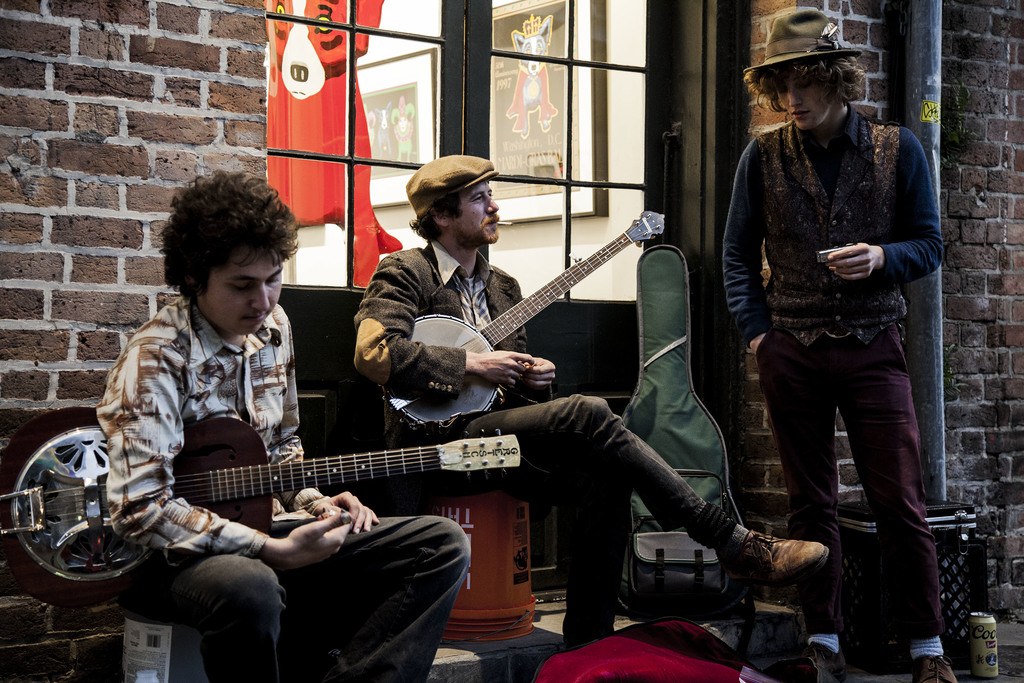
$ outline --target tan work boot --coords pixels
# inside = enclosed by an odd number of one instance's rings
[[[949,658],[945,656],[926,656],[913,660],[912,677],[913,683],[958,683],[952,669],[952,664]]]
[[[768,538],[755,532],[750,532],[744,540],[737,556],[728,560],[722,560],[722,564],[730,578],[752,584],[777,586],[791,584],[814,573],[823,567],[829,555],[828,548],[817,542]]]

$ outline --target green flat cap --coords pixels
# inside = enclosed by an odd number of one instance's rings
[[[498,175],[491,160],[467,155],[450,155],[428,162],[415,172],[406,185],[407,195],[418,219],[422,218],[428,213],[435,202],[451,192],[459,191],[479,182],[491,179]]]
[[[826,15],[816,8],[799,9],[777,19],[773,22],[766,48],[765,58],[761,65],[746,68],[745,72],[794,60],[812,57],[830,58],[844,56],[855,56],[860,54],[860,50],[843,47],[840,43],[838,27],[828,19]]]

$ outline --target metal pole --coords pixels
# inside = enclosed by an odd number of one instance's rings
[[[905,289],[908,299],[907,342],[908,364],[913,386],[914,400],[921,437],[925,491],[928,499],[941,500],[946,498],[944,398],[943,393],[943,324],[941,278],[941,268],[930,275],[907,285]],[[941,83],[942,9],[940,0],[913,0],[907,4],[906,88],[905,95],[906,126],[913,131],[922,144],[929,163],[938,206],[940,129],[939,120],[939,104],[941,100]]]

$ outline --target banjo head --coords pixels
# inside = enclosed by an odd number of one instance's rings
[[[477,377],[466,377],[460,395],[454,399],[419,397],[399,409],[404,416],[415,423],[432,422],[445,422],[459,415],[488,410],[497,396],[497,386]],[[411,339],[428,345],[452,347],[485,354],[493,349],[480,333],[460,319],[445,315],[430,315],[417,318]]]

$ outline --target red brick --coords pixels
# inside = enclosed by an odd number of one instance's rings
[[[197,176],[198,168],[198,157],[194,152],[174,149],[172,150],[163,150],[156,152],[154,160],[154,175],[157,180],[187,181]]]
[[[161,3],[157,7],[157,25],[160,30],[178,33],[194,35],[198,34],[199,19],[202,12],[196,8]]]
[[[0,252],[0,279],[32,280],[53,281],[59,282],[63,280],[64,259],[62,255],[50,252]]]
[[[75,254],[72,258],[71,282],[82,283],[109,284],[117,284],[118,262],[116,257],[81,255]]]
[[[78,343],[76,351],[76,357],[78,361],[114,361],[118,356],[121,349],[120,335],[116,332],[104,330],[97,330],[93,331],[78,331]]]
[[[127,325],[136,327],[147,321],[149,317],[148,299],[145,295],[115,292],[62,291],[53,292],[52,314],[53,320],[86,321],[101,325]]]
[[[141,249],[143,240],[143,229],[141,223],[135,220],[64,215],[54,216],[51,240],[55,243],[75,246]]]
[[[148,112],[128,111],[127,116],[129,136],[140,138],[148,142],[179,144],[199,146],[212,144],[216,140],[218,133],[218,127],[215,119],[185,116],[177,114],[156,114]]]
[[[212,153],[204,156],[204,164],[209,170],[238,171],[263,177],[266,173],[266,160],[265,155],[256,156],[240,154],[236,155]]]
[[[40,14],[40,0],[4,0],[2,7],[6,10],[11,11],[17,11]]]
[[[998,257],[996,252],[991,246],[981,246],[977,247],[952,245],[946,249],[945,266],[955,268],[971,268],[992,269],[996,267]]]
[[[20,399],[42,401],[48,399],[50,376],[47,372],[32,370],[33,371],[20,372],[14,371],[3,374],[0,378],[0,392],[5,399]]]
[[[79,30],[79,39],[78,52],[82,56],[104,61],[120,62],[127,61],[127,56],[124,38],[121,34],[98,28],[94,28],[88,25],[83,25]]]
[[[34,214],[14,213],[0,213],[0,242],[10,244],[29,244],[40,243],[42,239],[43,223],[42,216]]]
[[[5,87],[43,90],[46,86],[45,78],[46,72],[46,64],[41,62],[12,57],[0,58],[0,86]]]
[[[67,360],[69,336],[66,331],[50,330],[4,330],[4,343],[0,345],[0,360],[6,361],[17,360],[27,361],[50,362]]]
[[[266,43],[267,38],[264,18],[262,14],[249,14],[238,12],[223,12],[215,14],[211,12],[211,23],[210,36],[216,38],[234,40],[256,44]]]
[[[147,150],[139,145],[121,145],[109,143],[95,144],[75,140],[58,139],[50,141],[49,167],[101,175],[149,178],[149,156]]]
[[[266,73],[263,63],[264,57],[262,49],[258,50],[238,50],[228,48],[227,53],[227,73],[237,77],[257,79],[265,79]]]
[[[211,108],[237,113],[266,115],[266,90],[264,86],[253,87],[231,84],[211,82],[209,86],[209,104]]]
[[[160,99],[163,102],[171,103],[178,106],[198,108],[202,104],[201,84],[199,80],[187,78],[169,77],[165,79],[164,92]]]
[[[66,131],[68,127],[69,115],[67,103],[24,96],[10,97],[0,96],[0,125],[13,127],[30,128],[37,131]]]
[[[136,284],[158,286],[164,286],[164,265],[162,257],[130,257],[125,259],[125,279],[128,284]]]
[[[178,188],[141,184],[143,185],[129,185],[126,189],[126,205],[129,210],[148,212],[169,212],[171,207],[171,199]]]
[[[75,204],[78,207],[102,208],[114,210],[119,209],[120,204],[118,187],[114,185],[76,181]]]
[[[119,136],[120,132],[119,110],[115,107],[85,103],[80,103],[76,105],[74,117],[74,128],[77,137],[98,136],[103,138]]]
[[[70,95],[93,96],[111,99],[125,99],[141,101],[150,101],[153,97],[154,76],[131,71],[80,65],[54,64],[54,90],[63,91]]]
[[[265,122],[228,120],[224,122],[224,139],[227,144],[232,146],[249,147],[261,149],[266,147],[266,127]]]
[[[946,315],[949,319],[962,320],[994,321],[996,319],[994,303],[983,297],[957,297],[946,297]]]
[[[167,38],[154,38],[150,36],[132,35],[129,42],[129,55],[132,62],[150,65],[216,73],[220,72],[220,52],[218,48],[198,43]]]
[[[58,383],[56,395],[58,400],[87,400],[98,399],[103,395],[107,371],[61,371],[58,376]]]
[[[0,289],[0,319],[11,320],[42,320],[44,315],[44,295],[42,290],[15,288]]]
[[[67,182],[63,179],[51,176],[31,176],[23,175],[19,177],[8,175],[0,175],[0,202],[19,204],[36,207],[64,207],[67,203]]]
[[[0,44],[7,50],[32,54],[53,56],[69,53],[71,32],[69,27],[38,21],[20,21],[7,16],[0,24]]]
[[[149,23],[148,3],[135,2],[119,2],[108,0],[99,3],[94,0],[50,0],[50,11],[55,16],[74,18],[85,21],[94,21],[103,24],[118,24],[146,28]]]

